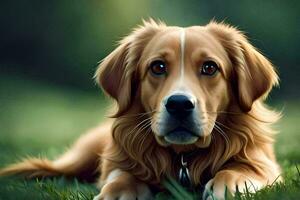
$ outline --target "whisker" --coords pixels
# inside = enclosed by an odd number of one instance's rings
[[[212,124],[210,125],[214,125],[213,128],[215,130],[224,138],[226,143],[229,144],[230,142],[230,141],[228,137],[222,128],[216,123],[215,123],[216,121],[211,120],[213,119],[208,118],[208,122]]]
[[[146,124],[148,124],[145,122],[150,121],[151,121],[152,117],[149,117],[145,119],[140,122],[132,129],[128,135],[132,134],[134,132],[138,129],[142,127]]]
[[[215,121],[216,123],[221,126],[229,130],[234,131],[233,129],[227,126],[220,122],[216,120]]]
[[[134,114],[122,116],[119,117],[122,118],[133,118],[131,117],[135,118],[133,117],[139,117],[140,118],[146,115],[155,113],[156,111],[157,113],[157,110],[153,110],[153,111],[138,113],[139,114]]]
[[[210,118],[209,117],[208,115],[208,119],[215,122],[217,124],[229,130],[234,131],[233,129],[216,120],[214,120]]]
[[[148,121],[142,126],[137,130],[137,132],[141,132],[146,129],[150,127],[149,125],[151,125],[151,120]]]
[[[241,115],[245,114],[247,113],[236,112],[222,111],[201,111],[205,113],[221,114],[226,114]]]
[[[212,140],[216,140],[215,135],[214,136],[213,131],[211,134]],[[210,124],[212,123],[208,121],[209,125],[213,125],[214,124]],[[208,130],[209,132],[208,127],[205,127],[203,128],[206,128],[207,132]],[[204,127],[202,125],[201,128],[202,128]],[[204,129],[203,129],[203,130],[204,130]]]
[[[151,127],[150,129],[151,125],[151,120],[149,124],[147,125],[149,126],[146,126],[147,131],[146,129],[145,133],[144,131],[142,137],[143,137],[141,141],[141,144],[144,144],[145,139],[146,139],[148,134],[151,132]]]
[[[208,128],[209,127],[204,126],[200,126],[200,128],[202,132],[209,131]],[[214,134],[211,134],[211,138],[213,142],[215,139],[215,138]]]
[[[269,121],[263,120],[258,118],[254,116],[249,113],[238,112],[224,111],[201,111],[204,113],[220,114],[224,114],[237,115],[246,115],[257,121],[265,123],[269,123]]]

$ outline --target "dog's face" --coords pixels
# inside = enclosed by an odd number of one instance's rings
[[[227,107],[229,100],[228,84],[225,77],[229,66],[229,60],[225,51],[220,42],[202,27],[180,28],[175,28],[171,27],[153,37],[143,51],[139,68],[141,81],[141,100],[147,112],[156,111],[153,116],[152,123],[152,129],[159,143],[164,145],[173,144],[189,144],[196,143],[199,145],[207,145],[210,140],[210,134],[214,126],[218,110],[223,110]]]
[[[119,116],[127,112],[135,105],[132,101],[138,101],[143,106],[144,112],[151,115],[151,128],[158,143],[162,145],[195,145],[199,147],[205,147],[209,145],[211,135],[220,112],[226,111],[229,105],[236,104],[242,112],[249,112],[254,101],[265,95],[277,81],[277,76],[268,60],[251,46],[243,34],[231,27],[221,24],[212,23],[204,27],[198,26],[185,28],[175,27],[169,27],[152,22],[145,24],[123,40],[118,48],[107,57],[101,64],[96,74],[99,81],[104,90],[118,102],[119,110],[115,116]]]

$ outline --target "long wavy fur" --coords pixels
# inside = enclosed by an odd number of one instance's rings
[[[211,22],[207,27],[212,33],[219,37],[225,47],[230,53],[230,57],[232,64],[237,66],[237,72],[229,78],[236,79],[242,73],[257,73],[249,70],[246,64],[253,65],[254,70],[262,65],[270,68],[258,69],[269,78],[265,83],[258,80],[257,82],[255,77],[246,78],[237,83],[233,82],[233,89],[238,91],[233,91],[240,94],[237,100],[232,102],[228,110],[217,113],[220,117],[216,123],[217,128],[212,131],[213,139],[210,148],[202,149],[191,164],[191,174],[196,185],[201,183],[207,181],[207,177],[213,177],[228,161],[233,160],[251,168],[259,174],[263,175],[272,174],[273,168],[269,168],[270,164],[263,159],[274,160],[272,147],[273,141],[273,135],[277,132],[272,129],[272,124],[276,122],[280,118],[280,114],[267,108],[263,103],[264,99],[274,85],[278,84],[278,78],[276,74],[272,69],[271,63],[255,50],[255,48],[249,44],[246,38],[241,32],[234,28],[225,24],[219,24],[215,22]],[[177,175],[173,166],[177,164],[172,157],[168,148],[162,147],[158,145],[150,128],[149,119],[153,113],[142,114],[146,112],[140,104],[138,82],[133,72],[138,70],[133,67],[138,66],[138,59],[142,52],[141,47],[145,47],[146,43],[155,35],[157,31],[162,31],[167,27],[163,24],[156,24],[153,20],[141,27],[128,38],[124,39],[121,45],[135,47],[132,49],[123,50],[117,58],[106,60],[100,65],[96,78],[104,90],[117,101],[119,109],[114,116],[116,119],[113,125],[112,132],[114,143],[106,154],[102,157],[114,163],[120,168],[129,172],[140,179],[152,183],[159,183],[165,175]],[[116,68],[124,71],[119,79],[120,86],[119,90],[126,91],[130,93],[127,88],[131,88],[134,82],[135,92],[128,100],[125,96],[115,96],[111,90],[116,91],[114,88],[107,88],[106,84],[112,84],[107,80],[111,79],[106,71],[108,69],[112,71]],[[248,84],[253,86],[252,97],[245,94],[245,88],[237,88],[238,83],[242,87]],[[258,147],[261,155],[257,156],[257,152],[252,151]],[[126,83],[124,78],[132,80],[132,83]],[[249,100],[261,97],[253,103]],[[114,62],[114,66],[111,63],[108,67],[108,62]],[[146,33],[147,37],[141,37]],[[251,88],[247,89],[251,94]],[[265,155],[267,151],[269,154]]]

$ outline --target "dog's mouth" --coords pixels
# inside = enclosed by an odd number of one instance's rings
[[[183,127],[177,127],[164,136],[165,141],[171,144],[192,144],[196,142],[198,140],[199,136],[187,129]]]

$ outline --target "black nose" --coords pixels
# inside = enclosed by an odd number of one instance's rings
[[[193,110],[195,107],[194,103],[192,102],[190,98],[184,95],[173,95],[169,97],[165,105],[165,106],[167,110],[171,115],[176,117],[179,118],[184,118],[191,114]]]

